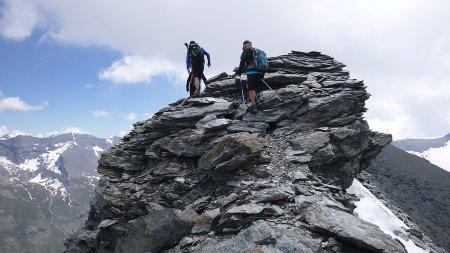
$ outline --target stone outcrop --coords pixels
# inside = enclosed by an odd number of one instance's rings
[[[364,169],[391,140],[391,136],[371,131],[362,116],[366,109],[364,105],[369,96],[362,81],[351,79],[343,64],[330,57],[317,52],[294,52],[269,59],[270,69],[264,78],[274,91],[262,83],[258,91],[258,112],[254,114],[247,113],[247,104],[242,102],[240,83],[226,74],[210,79],[202,96],[178,101],[161,110],[148,120],[136,123],[131,133],[124,137],[121,143],[102,155],[97,171],[102,174],[85,228],[75,233],[66,240],[67,252],[302,252],[406,252],[401,244],[382,232],[379,228],[352,215],[354,197],[344,192],[356,175]]]

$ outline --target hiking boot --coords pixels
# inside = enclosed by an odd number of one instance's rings
[[[251,104],[251,106],[249,108],[249,112],[252,114],[256,114],[257,112],[257,108],[255,104]]]
[[[193,96],[197,97],[198,96],[200,95],[200,92],[197,88],[194,92]]]

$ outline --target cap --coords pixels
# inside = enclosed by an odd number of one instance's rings
[[[243,45],[242,49],[244,49],[245,44],[249,44],[250,43],[251,45],[251,41],[247,40],[246,39],[243,43]]]

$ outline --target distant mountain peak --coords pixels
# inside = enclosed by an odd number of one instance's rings
[[[411,139],[399,140],[392,142],[392,146],[393,145],[407,152],[415,155],[425,159],[437,166],[450,172],[450,134],[447,135],[440,137],[429,139]]]
[[[0,203],[0,220],[2,236],[0,240],[0,253],[4,247],[18,250],[14,252],[61,252],[63,248],[63,238],[72,230],[81,226],[87,214],[90,201],[99,178],[96,168],[101,154],[112,147],[111,141],[85,134],[68,133],[44,137],[37,137],[24,135],[0,138]],[[45,241],[46,245],[41,245],[40,241]],[[113,142],[120,140],[114,137]],[[28,238],[25,242],[22,237]]]

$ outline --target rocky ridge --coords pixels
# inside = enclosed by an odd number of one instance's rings
[[[243,103],[240,85],[225,73],[211,79],[202,96],[178,101],[161,110],[151,119],[136,123],[133,130],[119,144],[102,154],[97,171],[103,175],[98,185],[86,226],[66,240],[67,252],[297,252],[406,252],[401,244],[382,232],[378,227],[353,215],[355,197],[345,191],[359,172],[368,166],[376,156],[391,140],[391,136],[371,131],[362,116],[365,110],[364,103],[370,97],[362,81],[351,79],[343,64],[326,55],[316,52],[294,52],[269,59],[270,69],[264,78],[274,91],[260,85],[258,92],[258,114],[247,113],[248,104]]]

